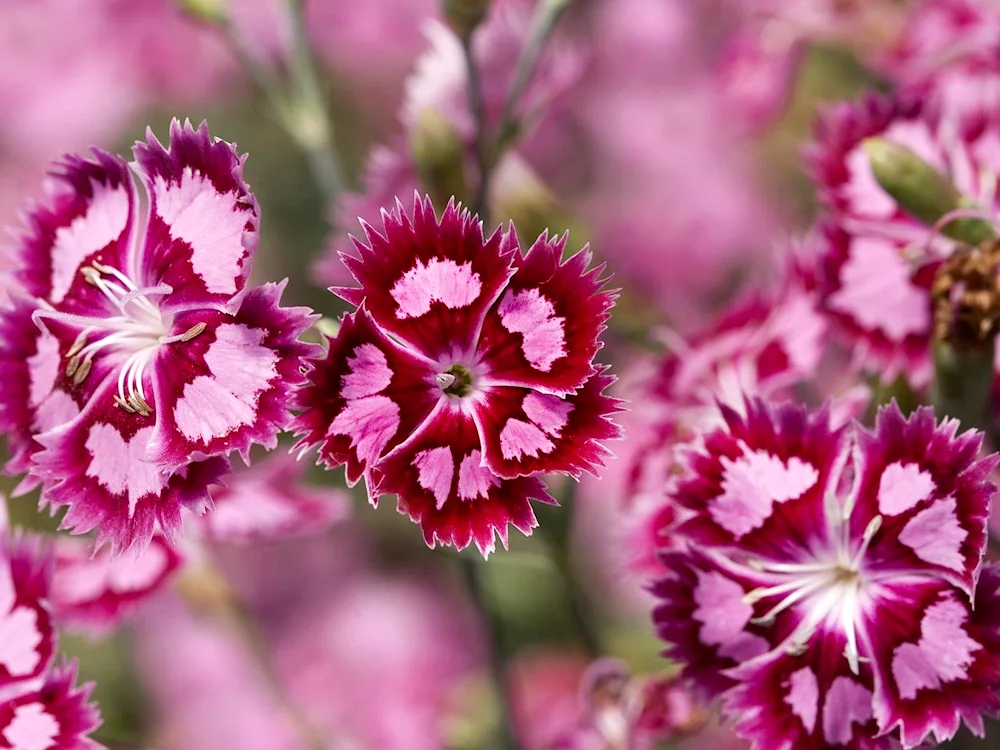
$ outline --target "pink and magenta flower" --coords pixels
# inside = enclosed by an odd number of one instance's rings
[[[652,587],[660,602],[654,614],[660,636],[671,644],[668,654],[685,665],[685,672],[708,696],[720,696],[739,733],[759,748],[889,748],[893,740],[910,749],[932,737],[939,742],[953,737],[962,722],[981,736],[984,716],[1000,709],[996,693],[1000,678],[1000,568],[981,568],[986,541],[985,525],[994,486],[986,479],[997,458],[979,459],[982,436],[971,431],[956,437],[957,421],[936,423],[932,409],[922,408],[906,420],[895,405],[880,410],[874,431],[832,427],[828,408],[812,414],[792,403],[773,408],[752,400],[745,416],[723,406],[725,425],[706,435],[702,447],[693,454],[671,497],[685,515],[673,530],[682,544],[662,557],[671,573]]]
[[[56,637],[48,599],[52,568],[52,557],[41,549],[38,539],[24,537],[10,537],[5,528],[4,537],[0,542],[0,698],[23,687],[37,685],[46,673],[54,657]]]
[[[101,725],[101,721],[97,706],[88,700],[94,684],[76,686],[76,662],[68,662],[52,669],[38,688],[0,702],[0,748],[19,750],[23,748],[45,748],[49,750],[101,750],[102,746],[87,736]]]
[[[101,724],[96,706],[88,702],[91,686],[74,687],[76,676],[75,663],[53,666],[56,649],[56,638],[51,593],[54,557],[39,538],[10,533],[5,517],[0,519],[0,678],[0,747],[21,750],[28,748],[46,748],[50,750],[96,750],[101,747],[86,737]]]
[[[238,543],[254,543],[285,540],[324,533],[350,515],[351,499],[345,490],[323,486],[311,486],[304,475],[307,465],[288,454],[276,452],[248,467],[237,467],[224,486],[213,492],[214,512],[197,518],[192,530],[195,535],[209,542]]]
[[[108,540],[115,551],[148,544],[157,528],[169,538],[179,529],[181,507],[201,511],[211,506],[208,488],[228,470],[228,455],[235,450],[247,459],[251,445],[277,446],[277,433],[287,425],[290,389],[302,380],[301,361],[312,349],[296,339],[313,320],[305,310],[278,306],[284,284],[247,285],[258,238],[259,208],[242,175],[244,160],[231,144],[210,137],[206,124],[198,128],[173,122],[166,148],[151,133],[134,148],[135,163],[95,150],[92,160],[69,156],[53,170],[46,203],[31,208],[17,246],[17,283],[12,304],[0,314],[0,359],[10,384],[0,397],[0,429],[7,433],[12,455],[8,472],[31,472],[22,490],[41,482],[43,504],[69,507],[62,525],[79,534],[96,528],[98,546]],[[148,197],[141,202],[133,180],[134,170]]]
[[[183,558],[158,534],[140,556],[113,556],[107,548],[94,553],[88,540],[60,537],[55,542],[55,562],[51,588],[51,603],[53,612],[60,626],[101,636],[112,631],[150,597],[168,583],[184,562]]]
[[[619,429],[610,421],[618,402],[602,393],[613,379],[593,361],[615,293],[605,290],[600,268],[588,269],[591,254],[586,249],[562,261],[565,240],[542,236],[523,254],[513,228],[484,238],[480,221],[450,202],[439,222],[428,199],[415,198],[412,220],[400,206],[383,214],[385,235],[363,223],[368,245],[356,240],[357,256],[343,256],[360,287],[335,290],[358,309],[346,317],[324,360],[317,362],[298,400],[303,411],[294,424],[304,448],[320,445],[320,460],[330,468],[344,463],[350,484],[364,477],[373,503],[381,494],[396,493],[400,510],[421,524],[426,541],[464,547],[473,540],[485,555],[494,548],[496,534],[506,547],[508,523],[528,534],[536,523],[529,499],[552,503],[538,472],[597,473],[609,452],[601,442],[618,437]]]
[[[904,147],[951,180],[969,208],[992,218],[997,212],[998,130],[995,118],[970,125],[950,111],[932,111],[915,103],[871,96],[857,102],[839,103],[824,113],[807,156],[827,214],[821,226],[826,247],[820,288],[824,309],[854,353],[856,365],[879,373],[885,383],[904,373],[915,388],[926,387],[932,374],[929,347],[933,320],[930,288],[941,262],[959,245],[903,211],[876,180],[863,142],[874,136]]]

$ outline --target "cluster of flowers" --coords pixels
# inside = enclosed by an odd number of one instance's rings
[[[398,494],[400,508],[421,524],[428,544],[475,545],[488,556],[498,535],[506,547],[508,524],[529,534],[535,523],[529,500],[553,502],[539,476],[542,472],[595,472],[609,451],[599,442],[619,435],[610,418],[618,403],[602,393],[613,380],[593,359],[614,297],[585,250],[563,262],[564,239],[541,238],[524,253],[512,227],[484,238],[480,221],[451,203],[438,220],[428,199],[415,198],[412,220],[399,204],[385,218],[385,235],[364,224],[369,246],[357,243],[361,257],[344,258],[362,287],[339,292],[359,309],[345,317],[323,360],[308,363],[317,348],[298,339],[316,318],[306,309],[280,307],[283,284],[248,285],[259,222],[258,204],[242,178],[243,161],[232,145],[212,138],[206,128],[173,123],[166,147],[150,135],[135,147],[135,163],[96,150],[91,160],[70,156],[53,170],[47,201],[26,212],[26,230],[19,238],[11,299],[0,315],[0,362],[8,379],[0,397],[0,426],[9,438],[9,474],[26,474],[17,493],[41,487],[41,506],[67,507],[61,526],[77,535],[93,531],[102,556],[86,559],[86,544],[70,544],[45,565],[59,571],[53,597],[63,597],[68,621],[107,627],[179,566],[176,547],[184,509],[200,516],[219,502],[222,513],[207,517],[198,532],[225,538],[284,535],[333,520],[336,506],[287,486],[295,471],[272,459],[265,478],[238,473],[230,488],[220,489],[234,451],[248,463],[252,445],[275,449],[279,432],[289,426],[303,433],[302,451],[320,443],[320,458],[328,467],[347,462],[350,483],[364,476],[372,502],[387,491]],[[4,609],[0,630],[21,633],[22,616]],[[137,195],[133,171],[146,190],[145,202]],[[120,556],[130,550],[143,555],[133,562]],[[15,717],[6,731],[21,731]],[[293,404],[302,411],[291,423]]]
[[[896,93],[836,104],[822,114],[806,158],[823,210],[812,233],[792,252],[779,288],[734,305],[708,330],[685,341],[672,333],[667,342],[673,349],[642,396],[651,404],[630,476],[630,493],[643,513],[638,562],[660,576],[652,588],[656,629],[702,698],[720,699],[737,732],[758,748],[909,748],[953,738],[963,723],[981,737],[986,716],[998,714],[1000,681],[1000,567],[984,563],[996,456],[983,458],[984,436],[968,427],[992,428],[996,419],[987,383],[982,402],[959,416],[919,407],[907,418],[895,403],[878,409],[872,431],[858,424],[872,395],[893,391],[909,400],[942,402],[942,366],[958,361],[969,379],[984,365],[989,382],[997,327],[996,175],[1000,173],[1000,113],[987,95],[999,76],[997,35],[1000,9],[989,3],[950,0],[925,4],[881,66],[897,85]],[[812,410],[793,401],[820,401],[833,395],[824,407]]]

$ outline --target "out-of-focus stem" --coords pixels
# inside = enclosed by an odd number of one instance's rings
[[[486,632],[490,669],[497,692],[501,710],[500,722],[495,743],[496,750],[516,750],[519,746],[516,737],[514,719],[511,704],[511,694],[506,665],[508,653],[503,631],[503,625],[483,583],[482,572],[483,563],[475,559],[469,554],[459,555],[459,564],[468,592],[482,619]]]
[[[994,380],[995,343],[991,341],[980,350],[969,352],[959,352],[946,342],[936,341],[933,345],[935,369],[935,379],[932,391],[932,401],[939,416],[946,416],[958,419],[963,430],[974,429],[989,430],[988,417],[988,402]]]
[[[489,234],[489,208],[488,203],[491,173],[490,159],[488,153],[489,146],[483,94],[477,65],[474,58],[472,47],[472,32],[461,37],[462,46],[466,67],[467,94],[475,128],[475,156],[479,177],[473,200],[472,211],[480,217]]]
[[[235,55],[269,105],[275,118],[307,158],[314,181],[328,203],[333,203],[342,191],[344,183],[341,168],[334,146],[326,97],[317,72],[315,60],[306,34],[302,0],[284,0],[292,35],[292,45],[287,79],[278,76],[266,66],[261,64],[248,49],[229,18],[222,14],[216,17],[198,16],[199,20],[213,24],[225,34]]]
[[[481,218],[485,227],[489,230],[489,208],[488,203],[493,169],[506,149],[511,146],[520,130],[520,125],[517,118],[517,108],[534,74],[543,51],[557,23],[570,4],[571,0],[540,0],[531,21],[527,40],[517,63],[512,84],[504,103],[495,139],[488,133],[481,84],[472,49],[473,32],[464,34],[461,38],[467,71],[467,87],[470,110],[475,124],[475,152],[479,176],[472,208]]]
[[[289,129],[309,159],[314,177],[328,202],[336,200],[343,188],[342,172],[334,149],[328,108],[325,94],[318,75],[314,56],[307,36],[304,15],[303,0],[285,0],[292,31],[292,46],[290,68],[292,96]]]
[[[570,4],[572,0],[543,0],[538,5],[531,21],[528,38],[515,70],[514,80],[506,98],[502,112],[499,128],[498,145],[500,151],[505,150],[518,131],[516,110],[533,76],[542,53],[559,20]]]
[[[563,491],[560,495],[560,505],[558,509],[561,516],[559,526],[563,529],[562,533],[557,533],[555,524],[540,523],[536,532],[541,538],[546,548],[548,556],[560,578],[574,624],[589,656],[595,659],[604,654],[599,633],[594,627],[589,604],[573,568],[569,537],[575,505],[576,482],[567,479]]]
[[[179,581],[178,590],[191,609],[198,613],[207,614],[242,639],[252,654],[270,690],[289,720],[296,728],[306,748],[310,750],[327,750],[327,742],[322,732],[311,723],[289,695],[283,681],[277,672],[266,640],[253,614],[240,599],[222,575],[206,559],[198,563],[192,563],[191,570]]]

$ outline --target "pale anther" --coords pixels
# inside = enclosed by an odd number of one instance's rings
[[[207,326],[206,322],[200,322],[189,329],[181,336],[180,341],[185,342],[192,340],[206,330]]]
[[[75,372],[73,376],[73,381],[76,385],[80,385],[87,377],[91,370],[93,360],[89,357],[84,359],[79,363],[79,367],[75,369]]]

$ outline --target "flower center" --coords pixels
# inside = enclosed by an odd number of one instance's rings
[[[436,382],[445,394],[459,398],[466,396],[472,390],[473,378],[471,371],[465,366],[460,364],[453,364],[446,370],[436,376]]]
[[[96,355],[106,349],[129,352],[118,374],[118,391],[114,397],[116,405],[130,413],[151,416],[153,412],[145,393],[143,381],[146,368],[162,345],[182,341],[190,341],[206,329],[206,323],[198,323],[179,335],[170,335],[172,320],[165,320],[159,309],[149,298],[172,293],[172,288],[165,284],[141,289],[117,269],[94,261],[91,265],[82,268],[81,273],[87,282],[98,289],[116,308],[117,314],[102,318],[79,315],[52,310],[40,310],[35,313],[35,321],[49,319],[63,322],[82,329],[66,354],[65,375],[77,385],[82,384],[90,374]]]
[[[846,639],[845,656],[853,672],[858,673],[861,656],[858,648],[857,627],[860,618],[862,597],[866,581],[863,571],[864,558],[872,539],[881,526],[882,516],[876,516],[868,525],[857,549],[852,551],[845,535],[838,535],[836,548],[831,558],[801,563],[782,563],[752,559],[748,564],[756,570],[775,577],[775,584],[750,591],[743,600],[750,605],[774,597],[780,597],[778,602],[764,614],[751,620],[754,624],[767,626],[775,622],[777,615],[802,601],[806,608],[805,616],[786,641],[785,648],[790,654],[803,653],[818,627],[824,625],[841,628]]]

